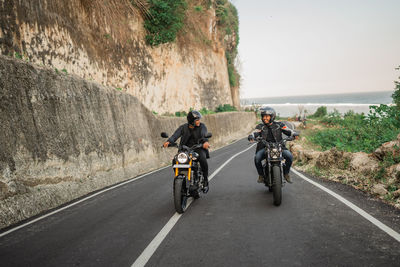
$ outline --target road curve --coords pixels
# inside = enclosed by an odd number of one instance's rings
[[[175,225],[151,256],[146,266],[305,266],[316,265],[339,266],[398,266],[400,259],[400,243],[340,201],[293,173],[294,184],[284,185],[282,206],[276,208],[272,203],[272,196],[263,185],[255,183],[257,176],[253,161],[255,147],[234,157],[211,181],[209,193],[193,203]],[[131,266],[143,251],[175,213],[172,198],[172,170],[167,168],[98,195],[20,229],[0,237],[0,258],[2,266]],[[345,186],[311,178],[355,204],[398,233],[400,232],[400,212]],[[209,163],[211,174],[233,156],[249,147],[248,142],[244,139],[211,153]]]

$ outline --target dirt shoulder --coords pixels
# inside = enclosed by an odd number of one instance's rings
[[[321,148],[310,142],[307,138],[315,131],[322,130],[325,126],[315,121],[309,121],[306,126],[298,123],[296,129],[301,131],[301,137],[298,141],[288,143],[288,147],[294,155],[295,160],[293,165],[295,169],[323,179],[347,185],[364,192],[375,198],[394,206],[400,210],[400,164],[395,164],[389,165],[386,158],[400,155],[400,133],[395,140],[385,143],[372,153],[359,152],[355,153],[340,151],[334,148],[322,152]]]

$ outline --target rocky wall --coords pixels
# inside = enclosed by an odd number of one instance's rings
[[[0,0],[0,54],[11,56],[45,66],[111,87],[116,88],[135,96],[149,109],[160,113],[186,110],[191,107],[199,109],[203,107],[213,109],[220,104],[239,104],[239,88],[230,89],[224,48],[216,38],[218,30],[214,8],[198,12],[190,15],[194,29],[199,32],[193,39],[190,34],[184,35],[175,43],[161,45],[157,47],[151,47],[145,44],[145,34],[142,17],[130,0],[89,1],[85,0],[56,1],[42,0]],[[189,31],[189,27],[183,30]]]
[[[163,131],[172,133],[181,123],[185,122],[185,118],[166,117],[156,116],[150,111],[134,96],[94,82],[84,80],[74,75],[56,72],[52,69],[37,66],[23,61],[0,56],[0,229],[77,198],[94,191],[136,176],[169,163],[174,151],[161,149],[163,139],[158,135]],[[256,119],[253,113],[232,112],[205,116],[204,121],[213,135],[211,142],[214,149],[243,136],[253,128]]]

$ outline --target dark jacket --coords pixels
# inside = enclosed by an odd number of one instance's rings
[[[292,136],[296,135],[295,131],[294,131],[289,128],[282,122],[274,121],[271,125],[267,125],[263,123],[258,124],[256,127],[257,132],[253,133],[253,137],[257,137],[261,135],[265,140],[270,141],[274,141],[278,142],[282,140],[282,133],[288,136]],[[258,143],[257,145],[256,152],[265,147],[266,146],[262,143]],[[273,136],[269,135],[268,134],[269,129],[271,131],[272,135]],[[286,149],[285,145],[283,148]]]
[[[167,141],[171,143],[174,143],[180,137],[181,137],[179,145],[179,149],[180,148],[184,145],[186,145],[189,140],[190,136],[190,132],[189,125],[190,124],[186,123],[182,125],[181,125]],[[202,123],[197,127],[200,127],[200,138],[202,139],[200,143],[204,143],[204,142],[208,141],[208,139],[204,137],[208,132],[207,127]],[[209,158],[209,151],[204,149],[206,152],[206,157]],[[194,141],[198,142],[198,139]]]

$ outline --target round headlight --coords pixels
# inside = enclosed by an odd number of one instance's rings
[[[188,161],[188,157],[186,153],[179,153],[177,157],[178,162],[182,164],[187,162]]]
[[[271,152],[272,159],[273,158],[278,158],[279,154],[279,153],[278,149],[274,148],[273,148]]]

